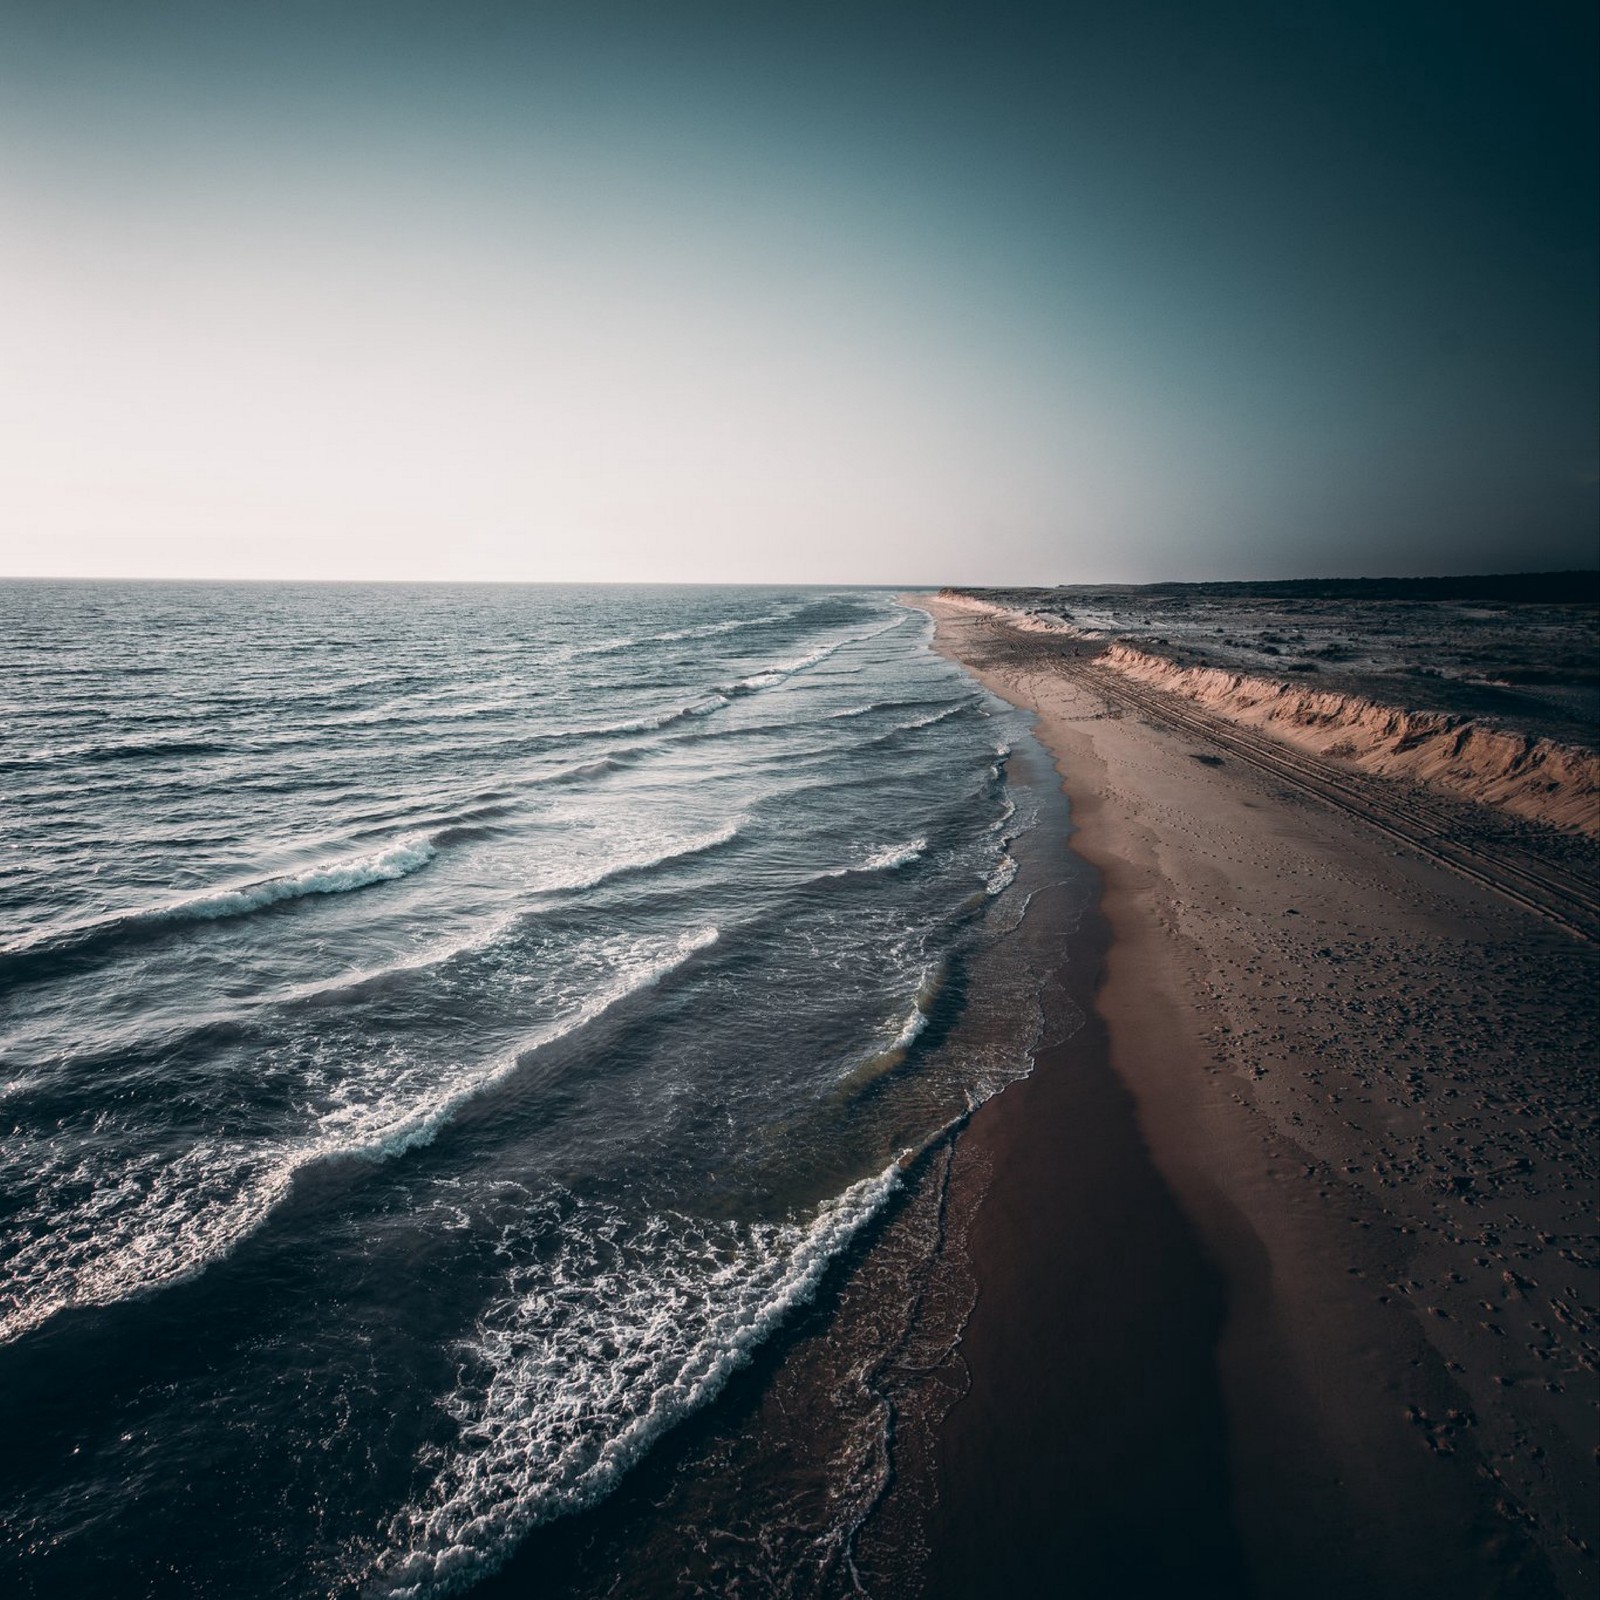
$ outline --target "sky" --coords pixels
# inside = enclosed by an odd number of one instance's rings
[[[1597,564],[1597,146],[1594,11],[1588,4],[1105,0],[970,4],[419,0],[0,0],[0,574],[115,577],[1006,584],[1512,571]]]

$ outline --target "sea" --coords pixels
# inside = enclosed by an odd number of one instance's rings
[[[929,616],[889,592],[852,589],[8,582],[0,588],[0,1570],[9,1593],[56,1596],[442,1596],[510,1582],[531,1593],[848,1593],[866,1588],[856,1546],[895,1477],[896,1408],[860,1376],[916,1323],[950,1357],[970,1292],[929,1322],[926,1264],[945,1247],[951,1137],[976,1107],[1027,1072],[1045,1029],[1051,948],[1029,908],[1060,887],[1058,795],[1024,718],[935,651]],[[806,1415],[781,1421],[810,1464],[739,1446],[785,1373],[808,1360]],[[633,1531],[538,1560],[539,1543],[628,1498]],[[839,1348],[846,1300],[873,1301],[875,1281],[905,1315],[850,1314],[860,1351],[832,1365],[793,1353]],[[663,1461],[694,1488],[692,1513],[637,1489]]]

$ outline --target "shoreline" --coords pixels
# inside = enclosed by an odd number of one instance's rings
[[[1088,1010],[1089,957],[1069,959],[1072,993],[1056,982],[1064,943],[1082,944],[1093,874],[1076,862],[1062,871],[1067,812],[1049,754],[1006,712],[1008,745],[994,746],[992,775],[1015,787],[1011,809],[1035,819],[1005,841],[1014,855],[997,894],[1016,889],[996,927],[946,966],[924,1038],[908,1076],[919,1076],[943,1054],[962,1061],[970,1083],[964,1106],[951,1101],[939,1130],[899,1157],[900,1183],[829,1263],[813,1294],[798,1302],[714,1396],[676,1421],[604,1495],[526,1532],[505,1563],[470,1587],[474,1596],[741,1593],[820,1597],[861,1593],[910,1597],[923,1594],[936,1521],[939,1427],[969,1387],[960,1345],[975,1296],[968,1239],[994,1171],[994,1154],[969,1132],[995,1102],[1032,1082],[1042,1040],[1066,1040],[1051,1051],[1074,1050]],[[958,690],[965,704],[973,687],[961,673]]]
[[[987,1174],[967,1225],[966,1265],[977,1291],[959,1346],[969,1389],[945,1417],[934,1451],[930,1557],[921,1594],[943,1600],[1012,1593],[1099,1596],[1244,1596],[1251,1587],[1232,1512],[1226,1413],[1212,1357],[1225,1310],[1225,1285],[1144,1145],[1133,1098],[1113,1068],[1109,1031],[1096,1003],[1112,936],[1104,910],[1092,905],[1068,938],[1058,995],[1084,1019],[1066,1038],[1035,1050],[1033,1071],[981,1106],[957,1138],[957,1161]]]
[[[1184,1571],[1190,1593],[1534,1595],[1587,1594],[1593,1579],[1593,1236],[1582,1201],[1595,1099],[1582,1059],[1593,1034],[1592,951],[1461,879],[1197,746],[1194,736],[1122,714],[1060,668],[1066,640],[1023,636],[920,595],[937,624],[937,646],[1000,696],[1031,711],[1072,803],[1072,849],[1100,872],[1107,948],[1092,1003],[1111,1076],[1095,1113],[1116,1144],[1122,1091],[1137,1135],[1078,1202],[1160,1207],[1150,1176],[1175,1212],[1160,1231],[1195,1273],[1162,1330],[1182,1329],[1155,1364],[1183,1366],[1189,1377],[1152,1420],[1132,1352],[1162,1312],[1149,1260],[1130,1264],[1112,1310],[1079,1306],[1101,1329],[1063,1346],[1060,1274],[1080,1270],[1096,1226],[1087,1214],[1039,1220],[1025,1200],[1046,1194],[1052,1151],[1070,1161],[1072,1098],[1054,1080],[1096,1075],[1085,1041],[979,1111],[963,1137],[995,1150],[994,1179],[971,1232],[979,1299],[962,1346],[974,1389],[948,1416],[941,1441],[935,1593],[971,1592],[972,1552],[997,1548],[996,1507],[1036,1502],[1011,1528],[1018,1574],[1063,1569],[1083,1594],[1154,1594]],[[1070,1501],[1088,1483],[1134,1510],[1083,1584],[1068,1563],[1104,1530]],[[1198,1518],[1173,1523],[1161,1490],[1219,1457],[1228,1494]],[[1056,1344],[1018,1353],[1018,1317],[1058,1321]],[[1532,1087],[1509,1076],[1530,1050],[1549,1065]],[[1552,1129],[1534,1156],[1524,1150],[1530,1108]],[[1199,1427],[1209,1381],[1219,1415]],[[1121,1213],[1098,1219],[1101,1236],[1126,1226]],[[1033,1460],[982,1445],[1000,1435]],[[1029,1394],[1026,1427],[1007,1419]],[[1208,1271],[1219,1301],[1207,1325]]]

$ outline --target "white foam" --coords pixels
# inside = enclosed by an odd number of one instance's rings
[[[928,848],[929,840],[925,837],[918,838],[896,845],[887,846],[869,855],[863,862],[859,871],[886,871],[900,867],[920,858]]]
[[[1018,870],[1018,862],[1008,854],[1003,854],[1000,860],[986,877],[985,886],[986,893],[991,896],[997,896],[1014,881]]]
[[[898,618],[880,627],[834,640],[817,647],[805,655],[789,661],[777,663],[733,683],[720,686],[718,692],[724,694],[748,693],[774,686],[793,676],[820,664],[847,646],[866,642],[901,625],[905,618]]]
[[[433,841],[424,836],[411,836],[372,854],[320,864],[298,873],[263,880],[235,888],[210,892],[179,899],[151,915],[169,918],[217,919],[238,915],[276,903],[301,897],[340,893],[400,878],[428,864],[438,853]]]
[[[972,702],[963,701],[943,708],[936,712],[898,725],[894,732],[914,731],[935,725],[965,710]]]
[[[294,873],[278,875],[179,897],[158,905],[134,908],[80,923],[52,929],[0,949],[0,958],[10,958],[47,948],[70,948],[118,929],[190,919],[219,920],[298,898],[347,892],[405,876],[428,864],[439,853],[432,837],[415,833],[367,855],[323,862]]]
[[[634,942],[622,946],[614,977],[590,993],[578,1008],[489,1059],[423,1074],[399,1057],[369,1062],[364,1074],[342,1059],[313,1126],[297,1137],[197,1141],[174,1156],[141,1148],[112,1157],[121,1130],[109,1112],[101,1113],[88,1154],[78,1129],[7,1149],[3,1175],[7,1188],[29,1195],[0,1240],[7,1278],[0,1290],[0,1344],[11,1341],[69,1307],[109,1304],[195,1276],[225,1255],[257,1228],[286,1195],[297,1173],[314,1162],[341,1157],[386,1159],[430,1143],[464,1103],[528,1064],[530,1055],[587,1025],[624,999],[655,984],[720,936],[710,925],[649,946]]]
[[[530,1233],[561,1241],[555,1261],[532,1259],[512,1272],[503,1298],[484,1316],[469,1347],[462,1385],[445,1403],[459,1430],[425,1500],[401,1512],[390,1529],[393,1547],[370,1572],[375,1591],[402,1600],[429,1600],[466,1589],[499,1564],[530,1528],[600,1501],[663,1432],[712,1398],[792,1309],[811,1298],[831,1261],[899,1185],[897,1162],[824,1204],[808,1223],[737,1225],[658,1215],[641,1227],[595,1204],[540,1219]]]
[[[616,878],[634,874],[715,850],[734,841],[740,834],[744,819],[739,818],[723,826],[691,838],[674,840],[664,846],[656,842],[633,854],[605,860],[590,870],[575,877],[559,877],[535,880],[530,886],[542,893],[569,892],[594,888]]]
[[[890,1049],[902,1052],[908,1050],[925,1029],[929,1020],[928,1016],[917,1003],[913,1005]]]

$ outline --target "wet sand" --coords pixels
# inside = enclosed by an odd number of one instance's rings
[[[968,1233],[968,1260],[980,1292],[961,1344],[969,1392],[947,1417],[936,1448],[936,1495],[925,1593],[954,1600],[981,1595],[1243,1595],[1250,1585],[1232,1514],[1225,1412],[1213,1354],[1225,1314],[1224,1283],[1142,1143],[1133,1097],[1111,1068],[1106,1021],[1092,1011],[1085,1025],[1062,1044],[1038,1051],[1033,1075],[981,1108],[959,1140],[959,1158],[983,1166],[990,1178]],[[1107,922],[1097,912],[1078,932],[1064,973],[1088,1011],[1106,946]]]
[[[918,599],[938,617],[940,644],[999,694],[1034,711],[1074,808],[1073,848],[1101,872],[1104,959],[1090,1026],[976,1115],[960,1143],[992,1164],[993,1180],[969,1233],[979,1297],[961,1345],[972,1387],[942,1425],[928,1592],[950,1596],[988,1593],[1531,1596],[1593,1593],[1597,1521],[1595,947],[1154,718],[1122,715],[1072,669],[1071,648]]]

